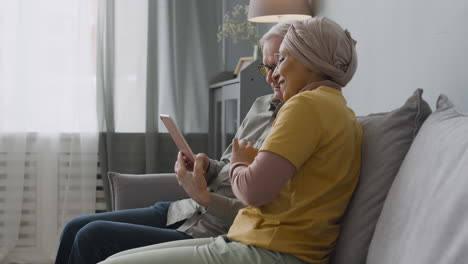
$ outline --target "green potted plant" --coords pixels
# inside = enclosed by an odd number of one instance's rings
[[[222,41],[223,37],[227,37],[232,39],[234,43],[238,43],[239,40],[245,40],[250,41],[254,48],[253,59],[258,59],[262,57],[261,51],[258,46],[258,36],[256,27],[253,23],[248,21],[247,17],[249,8],[248,5],[236,5],[234,8],[226,13],[223,18],[223,24],[218,26],[218,31],[217,36],[218,42]]]

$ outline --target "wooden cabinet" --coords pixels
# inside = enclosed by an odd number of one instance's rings
[[[210,88],[209,125],[209,141],[210,157],[219,159],[224,151],[231,142],[240,124],[245,117],[251,106],[257,97],[272,93],[271,86],[265,82],[265,77],[258,72],[257,65],[262,62],[258,60],[253,62],[241,71],[238,78],[218,83],[212,84]]]

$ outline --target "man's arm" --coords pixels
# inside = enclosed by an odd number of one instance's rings
[[[224,220],[228,223],[232,223],[239,209],[245,207],[240,201],[234,198],[235,197],[232,191],[229,180],[221,184],[218,188],[217,193],[208,191],[206,177],[204,177],[204,161],[205,159],[202,154],[197,154],[195,161],[193,172],[188,171],[185,166],[178,166],[184,163],[182,155],[179,151],[178,159],[175,168],[177,179],[179,183],[193,200],[206,209],[206,212]],[[216,166],[220,164],[215,164]]]
[[[223,186],[225,187],[220,187],[221,189],[226,188],[223,190],[219,190],[218,193],[213,192],[209,192],[211,198],[208,204],[205,205],[206,212],[219,218],[224,220],[227,223],[232,223],[237,214],[238,210],[246,206],[242,202],[235,197],[230,186]],[[208,183],[210,182],[219,175],[224,166],[229,166],[229,160],[225,159],[220,161],[209,159],[209,165],[205,177]],[[230,184],[230,181],[226,182]]]
[[[231,224],[240,209],[246,206],[236,198],[232,191],[229,180],[224,183],[227,186],[218,186],[216,193],[209,192],[209,199],[198,199],[201,201],[207,200],[208,201],[205,205],[198,203],[206,208],[206,212],[224,220]],[[230,144],[224,152],[220,161],[211,159],[204,155],[204,159],[207,165],[204,169],[205,169],[204,177],[207,183],[210,184],[218,177],[224,167],[228,165],[229,166],[232,149],[232,144]],[[244,137],[245,133],[249,134],[253,131],[249,130],[248,133],[244,131],[249,120],[251,117],[255,120],[258,115],[265,112],[269,108],[272,95],[258,97],[237,130],[235,137]],[[204,190],[198,189],[196,196],[206,197],[207,196]],[[227,174],[230,170],[226,170]],[[191,195],[192,198],[195,198]]]
[[[205,177],[208,184],[220,173],[221,169],[229,163],[229,160],[225,159],[220,161],[211,159],[208,159],[208,168],[207,168]]]
[[[236,198],[231,198],[215,193],[211,193],[211,201],[206,209],[207,213],[211,214],[223,220],[227,223],[232,224],[239,210],[245,207],[245,206],[241,201]]]

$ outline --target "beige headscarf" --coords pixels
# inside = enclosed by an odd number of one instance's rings
[[[318,72],[327,76],[334,82],[343,87],[351,80],[357,68],[357,55],[355,47],[356,42],[347,30],[343,30],[337,23],[326,17],[316,17],[309,19],[296,22],[290,27],[282,43],[280,50],[286,49],[290,53],[311,71]]]

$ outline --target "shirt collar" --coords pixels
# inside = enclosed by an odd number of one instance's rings
[[[275,111],[278,106],[282,103],[282,101],[278,99],[273,95],[273,97],[270,101],[270,105],[268,110],[271,111]]]

